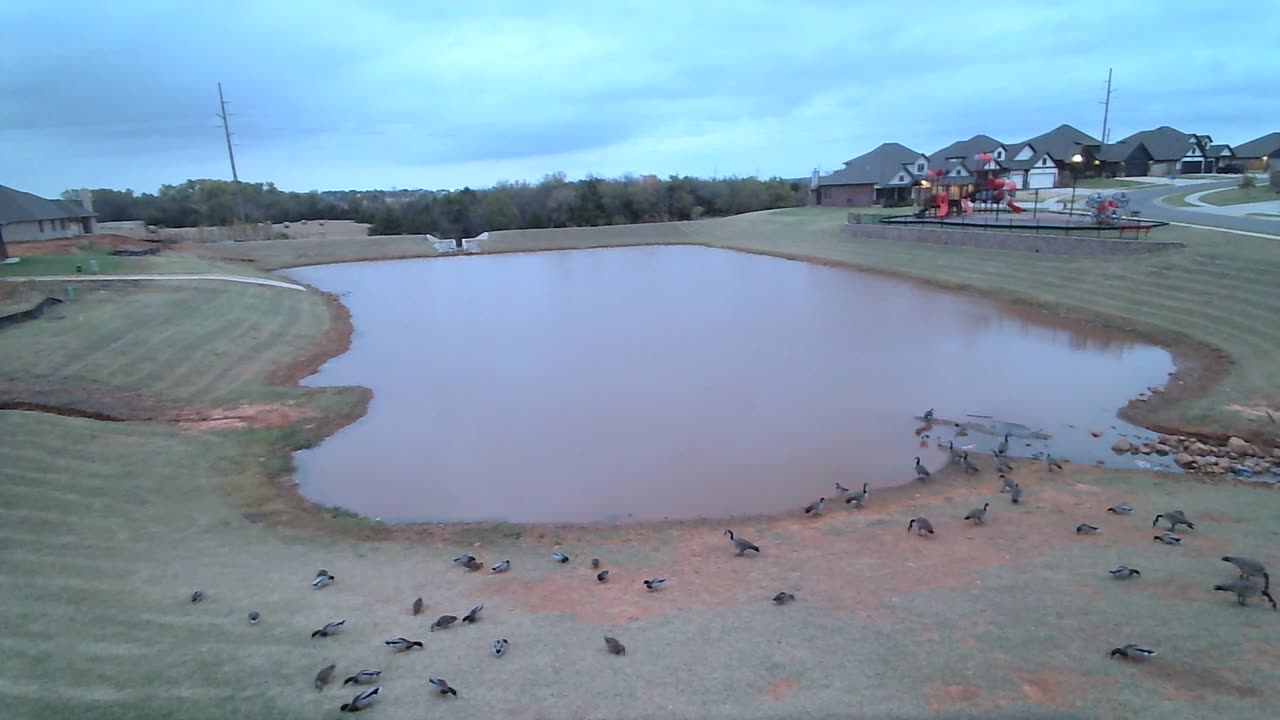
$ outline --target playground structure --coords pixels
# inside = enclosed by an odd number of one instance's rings
[[[1120,225],[1124,217],[1128,214],[1129,200],[1126,193],[1122,191],[1105,196],[1100,192],[1095,191],[1088,196],[1085,205],[1090,211],[1093,222],[1100,227],[1112,227]]]
[[[994,212],[998,214],[1002,206],[1015,215],[1025,210],[1015,202],[1017,183],[1010,179],[997,177],[993,174],[985,179],[980,176],[986,172],[981,170],[976,188],[967,197],[953,198],[943,189],[942,182],[944,173],[941,169],[927,171],[927,180],[936,188],[935,192],[921,196],[921,208],[916,213],[916,217],[923,218],[930,213],[940,218],[959,214],[972,215],[976,212]],[[984,153],[977,156],[980,166],[991,160],[991,154]]]

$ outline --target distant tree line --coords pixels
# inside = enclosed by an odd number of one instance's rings
[[[238,183],[220,180],[190,180],[177,185],[162,185],[155,194],[107,189],[93,189],[93,205],[99,221],[144,220],[147,224],[169,227],[221,226],[240,222],[294,222],[302,220],[343,219],[371,224],[371,234],[433,234],[440,237],[471,237],[488,230],[590,226],[687,220],[801,205],[806,201],[807,183],[795,180],[746,178],[703,179],[691,177],[624,176],[613,180],[594,177],[569,182],[563,173],[555,173],[536,183],[501,183],[491,189],[447,191],[405,190],[285,192],[268,183]],[[72,190],[63,195],[74,199]]]

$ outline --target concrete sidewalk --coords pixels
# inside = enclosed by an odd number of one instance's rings
[[[1280,215],[1280,200],[1268,201],[1221,206],[1214,205],[1200,201],[1201,197],[1227,188],[1215,188],[1189,195],[1185,198],[1186,202],[1193,206],[1194,211],[1211,213],[1232,216],[1241,216],[1260,213]]]
[[[305,291],[305,287],[297,284],[264,278],[211,274],[148,274],[126,275],[112,274],[108,275],[76,274],[72,275],[18,276],[0,278],[6,281],[104,281],[143,280],[209,280],[261,285]]]

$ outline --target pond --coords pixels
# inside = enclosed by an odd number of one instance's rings
[[[1117,419],[1116,410],[1145,387],[1164,384],[1173,365],[1169,352],[1116,331],[1082,325],[893,277],[692,245],[469,256],[343,264],[296,269],[292,276],[343,297],[356,327],[351,348],[304,382],[309,385],[365,385],[375,393],[367,415],[296,458],[300,489],[309,499],[387,521],[627,522],[766,514],[793,510],[833,491],[834,484],[884,486],[914,481],[914,456],[936,470],[948,457],[937,445],[956,436],[955,421],[967,428],[956,441],[988,468],[1000,433],[1013,429],[1010,454],[1023,457],[1047,450],[1078,463],[1161,463],[1162,458],[1115,456],[1108,450],[1117,434],[1150,435]],[[924,432],[917,417],[931,406],[940,420]]]

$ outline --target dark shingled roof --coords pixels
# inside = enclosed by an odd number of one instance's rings
[[[1162,126],[1156,129],[1139,132],[1122,139],[1118,144],[1128,143],[1132,144],[1141,143],[1145,145],[1153,160],[1159,162],[1177,160],[1184,157],[1195,140],[1196,136],[1180,131],[1168,126]]]
[[[963,158],[966,162],[972,161],[977,154],[993,151],[1003,144],[989,136],[980,134],[965,140],[955,142],[937,151],[929,156],[931,169],[947,169],[948,164],[946,160],[953,158]]]
[[[900,171],[904,170],[903,166],[916,160],[921,154],[898,143],[884,143],[870,152],[845,162],[845,168],[819,178],[818,186],[871,184],[884,186],[892,184],[893,177]],[[902,185],[910,184],[915,179],[909,173],[910,180]]]
[[[1227,155],[1235,155],[1232,146],[1225,144],[1213,144],[1208,147],[1206,154],[1210,157],[1222,157],[1223,151],[1227,151]]]
[[[33,221],[91,217],[96,214],[86,211],[77,203],[61,200],[48,200],[35,195],[0,185],[0,224]]]
[[[1040,153],[1047,153],[1056,160],[1066,162],[1085,145],[1096,145],[1101,144],[1099,140],[1068,124],[1064,124],[1047,132],[1029,139],[1023,144],[1030,144]]]
[[[1280,155],[1280,132],[1272,132],[1244,143],[1234,146],[1233,150],[1236,156],[1240,158],[1251,159],[1260,158],[1264,156],[1273,157]]]

